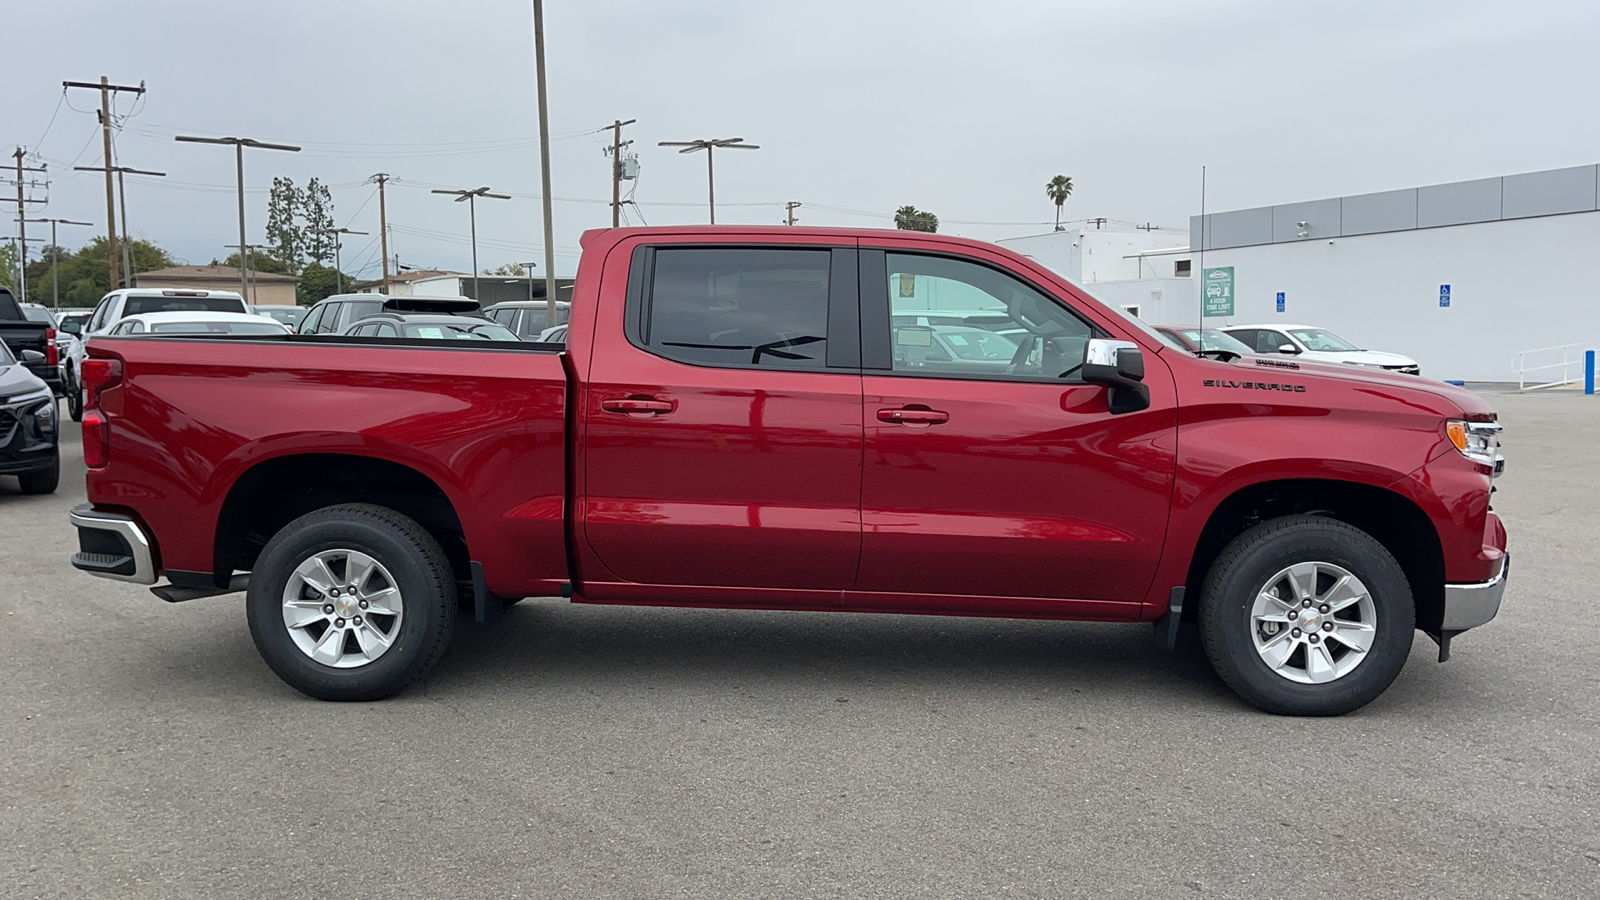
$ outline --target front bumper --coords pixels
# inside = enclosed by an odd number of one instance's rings
[[[1500,569],[1494,577],[1484,582],[1465,584],[1446,584],[1445,589],[1445,603],[1441,629],[1442,633],[1458,633],[1485,624],[1493,619],[1498,613],[1509,574],[1510,556],[1509,551],[1502,557]]]
[[[80,550],[71,557],[71,564],[76,568],[94,575],[115,580],[145,585],[155,584],[157,577],[150,542],[140,525],[128,516],[94,510],[92,504],[85,504],[74,508],[69,515],[70,521],[78,530]]]

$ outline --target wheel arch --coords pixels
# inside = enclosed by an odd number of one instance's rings
[[[1411,585],[1418,629],[1437,628],[1444,606],[1444,551],[1437,529],[1425,511],[1410,498],[1386,488],[1358,482],[1323,479],[1279,479],[1254,483],[1235,490],[1214,507],[1200,533],[1185,578],[1186,596],[1198,598],[1203,581],[1215,560],[1230,541],[1257,523],[1289,515],[1323,515],[1349,524],[1372,536],[1396,558]],[[1185,604],[1185,617],[1193,616],[1194,604]]]
[[[449,495],[436,480],[413,467],[392,460],[356,454],[326,453],[297,453],[271,457],[255,463],[235,477],[220,508],[214,539],[213,577],[219,587],[225,585],[234,570],[250,570],[267,540],[294,519],[313,510],[344,503],[368,503],[392,509],[416,521],[443,546],[458,581],[470,580],[470,556],[461,519]]]

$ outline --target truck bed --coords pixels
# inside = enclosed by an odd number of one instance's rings
[[[113,426],[109,465],[90,484],[89,499],[98,509],[123,510],[136,503],[157,543],[157,565],[174,580],[246,569],[277,521],[316,501],[316,493],[343,479],[380,477],[368,492],[406,494],[422,516],[457,517],[466,544],[499,563],[484,574],[489,592],[507,597],[556,593],[567,576],[563,522],[568,377],[558,345],[286,335],[282,337],[96,337],[89,356],[120,361],[121,380],[102,394],[100,407]],[[248,496],[269,498],[272,505],[243,512],[236,507]],[[450,503],[426,503],[430,486]]]

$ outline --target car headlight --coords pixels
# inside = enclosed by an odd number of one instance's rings
[[[1504,458],[1500,453],[1499,435],[1503,428],[1498,422],[1447,420],[1447,434],[1454,445],[1468,459],[1491,468],[1495,477],[1502,473],[1504,466]]]
[[[56,406],[53,396],[48,401],[33,410],[32,415],[41,434],[53,434],[56,429]]]

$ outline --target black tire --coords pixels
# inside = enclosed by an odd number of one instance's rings
[[[348,504],[318,509],[291,522],[269,540],[252,571],[247,596],[247,617],[254,642],[269,667],[292,687],[314,698],[337,701],[371,701],[393,696],[427,671],[446,650],[457,616],[455,580],[446,556],[436,540],[413,520],[388,508],[367,504]],[[353,668],[337,668],[314,660],[295,643],[283,618],[283,595],[296,568],[314,554],[337,549],[354,550],[371,557],[387,569],[400,592],[402,613],[392,645],[374,660]]]
[[[67,409],[72,421],[81,423],[83,412],[83,397],[82,390],[75,375],[69,371],[65,387],[65,393]]]
[[[1313,516],[1289,516],[1259,524],[1234,539],[1217,558],[1204,581],[1199,607],[1202,642],[1216,674],[1243,700],[1264,711],[1282,715],[1333,716],[1356,710],[1375,699],[1394,681],[1409,656],[1415,625],[1415,609],[1410,585],[1400,565],[1382,544],[1361,530],[1335,519]],[[1331,564],[1352,573],[1365,585],[1375,629],[1368,651],[1344,674],[1324,683],[1303,683],[1274,671],[1255,646],[1258,625],[1252,623],[1252,606],[1274,575],[1293,565],[1311,562]],[[1327,652],[1351,653],[1344,644],[1327,642]],[[1315,642],[1316,627],[1303,640]],[[1329,628],[1327,616],[1320,617],[1321,628]],[[1307,654],[1314,648],[1302,646],[1298,653]],[[1309,661],[1307,655],[1289,658]]]
[[[19,474],[18,478],[22,494],[47,494],[55,492],[58,488],[60,477],[60,460],[59,448],[49,467],[41,470]]]

